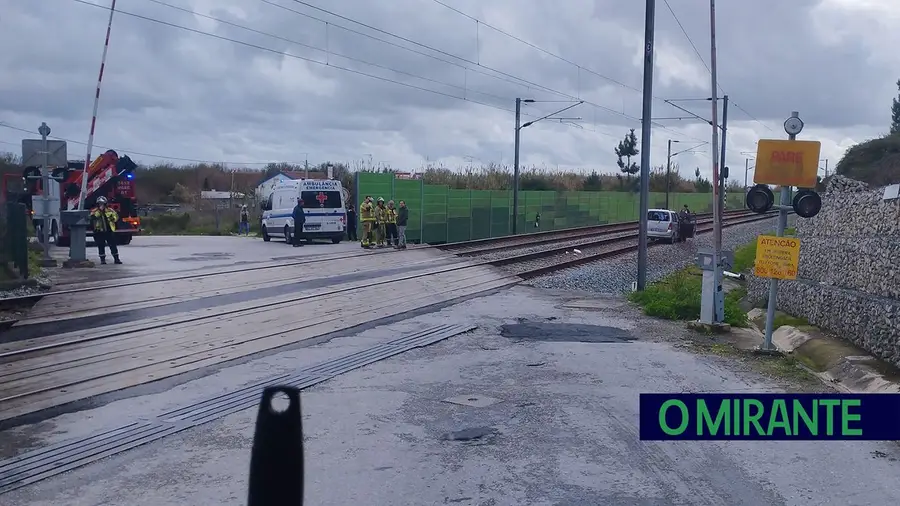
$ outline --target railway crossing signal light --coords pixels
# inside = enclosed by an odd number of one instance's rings
[[[793,198],[792,205],[794,212],[799,216],[803,218],[811,218],[817,215],[821,209],[822,205],[821,198],[817,192],[809,189],[802,189],[797,192]]]
[[[762,184],[757,184],[748,191],[746,197],[746,204],[747,208],[756,213],[763,214],[771,210],[774,204],[774,195],[768,185]]]

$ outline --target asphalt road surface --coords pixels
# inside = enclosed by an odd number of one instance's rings
[[[263,378],[366,347],[436,323],[476,323],[479,330],[351,372],[303,392],[306,435],[306,505],[389,505],[743,505],[900,505],[898,448],[891,442],[641,442],[638,433],[638,394],[642,392],[764,392],[797,387],[786,380],[763,377],[722,357],[699,355],[677,346],[686,332],[678,325],[646,319],[619,301],[602,299],[595,310],[565,308],[568,299],[527,287],[517,288],[322,344],[261,357],[163,392],[121,400],[89,411],[71,413],[5,434],[6,445],[37,446],[139,418]],[[148,505],[245,505],[255,408],[228,417],[2,496],[3,506]],[[563,334],[544,336],[550,340],[516,339],[499,335],[503,324],[541,324],[579,323],[613,327],[606,342],[568,342]],[[454,396],[477,399],[489,405],[476,407],[443,402]]]

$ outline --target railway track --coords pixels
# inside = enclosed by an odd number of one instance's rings
[[[349,253],[312,255],[289,261],[279,260],[239,266],[217,267],[208,271],[141,276],[116,280],[87,283],[79,283],[77,287],[67,288],[63,285],[53,290],[12,297],[0,297],[0,310],[10,310],[29,307],[42,298],[55,295],[81,294],[94,291],[154,284],[159,284],[257,271],[263,271],[293,266],[299,266],[333,260],[359,257],[390,252],[391,250],[369,250]],[[432,247],[461,256],[475,256],[546,244],[552,244],[558,246],[562,244],[571,245],[583,240],[596,237],[600,234],[625,233],[635,231],[639,222],[624,222],[533,233],[444,244]],[[747,213],[746,209],[736,211],[726,211],[725,217]],[[710,217],[711,213],[697,214],[700,219]],[[0,329],[4,328],[0,321]]]
[[[494,258],[486,258],[484,263],[502,268],[524,279],[528,279],[638,250],[638,232],[634,226],[630,230],[612,229],[598,235],[595,231],[588,239],[581,239],[518,254],[504,255]],[[722,226],[727,227],[773,219],[778,213],[760,214],[743,212],[726,215]],[[498,252],[506,252],[514,249],[507,244],[501,244],[494,248],[482,246],[477,249],[478,253],[474,253],[469,249],[461,249],[462,256],[492,256]],[[695,235],[713,231],[712,219],[703,219],[697,221]],[[519,248],[528,248],[546,243],[542,242],[515,246]],[[651,247],[657,246],[651,243]],[[555,239],[557,243],[561,240]]]
[[[450,243],[435,246],[441,250],[451,252],[459,256],[470,256],[496,252],[528,246],[533,246],[545,244],[555,244],[561,241],[569,241],[595,237],[599,234],[605,234],[630,231],[637,231],[639,224],[636,220],[627,222],[613,223],[523,234]],[[726,211],[724,217],[748,215],[749,211],[743,209]],[[695,214],[696,219],[711,219],[712,213]]]

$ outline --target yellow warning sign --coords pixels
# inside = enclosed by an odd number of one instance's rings
[[[782,237],[762,235],[758,237],[754,273],[759,277],[791,280],[796,279],[799,265],[800,241],[794,237]]]
[[[821,145],[818,141],[778,140],[763,139],[758,141],[758,147],[756,165],[754,176],[754,183],[788,186],[794,186],[802,188],[815,188],[817,181],[818,167]]]

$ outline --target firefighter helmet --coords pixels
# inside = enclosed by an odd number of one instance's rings
[[[107,200],[106,197],[101,196],[96,200],[97,205],[102,205],[107,204]]]

